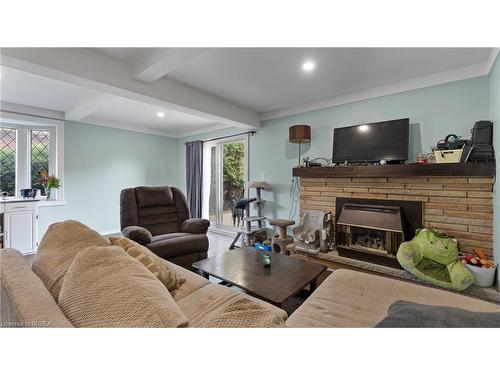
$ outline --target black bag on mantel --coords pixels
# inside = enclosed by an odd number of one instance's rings
[[[490,121],[477,121],[472,129],[471,128],[472,139],[464,146],[462,155],[461,162],[476,161],[491,161],[495,160],[493,145],[493,123]]]

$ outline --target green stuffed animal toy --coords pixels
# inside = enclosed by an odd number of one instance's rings
[[[417,230],[416,236],[410,241],[401,244],[397,254],[397,258],[401,266],[407,271],[419,278],[432,284],[445,288],[453,289],[459,291],[465,290],[474,282],[474,278],[472,274],[458,258],[459,243],[455,238],[428,228]]]

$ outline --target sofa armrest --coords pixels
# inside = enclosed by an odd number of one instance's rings
[[[422,254],[421,254],[419,246],[412,242],[405,242],[400,245],[397,254],[397,258],[401,266],[409,266],[413,267],[419,264],[422,258]]]
[[[181,224],[181,226],[180,231],[195,234],[206,234],[209,226],[210,226],[210,224],[209,220],[203,219],[189,219],[185,221]]]
[[[448,269],[451,281],[452,287],[459,291],[463,290],[467,288],[474,282],[474,278],[473,274],[469,271],[461,261],[457,260],[457,261],[448,265]]]
[[[147,229],[137,226],[127,226],[129,227],[125,227],[122,231],[123,236],[144,246],[149,245],[152,241],[152,235]]]

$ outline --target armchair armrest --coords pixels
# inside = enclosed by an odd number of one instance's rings
[[[152,241],[152,235],[147,229],[137,226],[127,226],[129,227],[125,227],[122,231],[123,236],[144,246],[149,245]]]
[[[421,254],[419,246],[412,242],[403,242],[400,246],[397,253],[397,258],[399,262],[404,269],[406,266],[410,267],[414,267],[419,264],[422,258],[422,254]]]
[[[448,269],[452,285],[453,288],[459,291],[463,290],[467,288],[474,282],[474,278],[473,274],[469,271],[461,261],[457,260],[457,261],[448,265]]]
[[[209,226],[210,226],[210,224],[209,220],[203,219],[188,219],[181,224],[180,231],[195,234],[206,234]]]

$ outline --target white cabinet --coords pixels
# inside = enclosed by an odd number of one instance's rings
[[[37,203],[34,201],[29,202],[21,201],[9,202],[3,203],[4,207],[3,212],[4,226],[4,247],[17,249],[24,254],[28,254],[36,252],[37,244],[37,224],[38,220]]]

